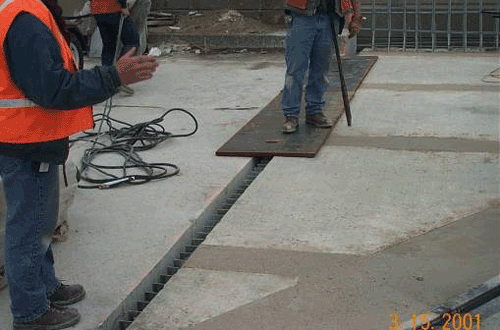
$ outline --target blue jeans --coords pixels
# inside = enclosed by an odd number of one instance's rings
[[[103,45],[101,59],[102,65],[111,66],[113,62],[117,46],[117,40],[119,29],[121,13],[113,13],[109,14],[94,14],[101,37]],[[140,43],[140,37],[136,27],[131,18],[129,16],[124,18],[120,39],[124,46],[121,54],[123,54],[131,48],[134,47],[139,47]]]
[[[59,203],[58,165],[50,165],[46,173],[40,173],[40,164],[14,157],[0,156],[0,175],[3,181],[7,210],[5,221],[5,267],[11,301],[11,309],[15,322],[28,322],[37,318],[45,313],[48,307],[48,298],[60,285],[60,281],[56,278],[51,242],[52,235],[57,223]]]
[[[306,115],[313,115],[321,112],[325,104],[323,97],[329,84],[328,74],[332,57],[332,47],[333,43],[329,15],[324,15],[306,16],[292,13],[293,20],[285,39],[285,50],[286,70],[285,83],[283,91],[282,104],[282,108],[284,116],[298,117],[300,112],[304,80],[307,70],[309,70],[306,88]],[[336,29],[338,25],[338,21],[336,19]]]

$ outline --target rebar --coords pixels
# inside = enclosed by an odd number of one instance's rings
[[[496,10],[500,11],[500,3],[495,0],[372,0],[371,3],[362,4],[362,12],[370,21],[362,31],[368,30],[368,34],[362,33],[358,39],[358,46],[369,46],[372,50],[384,48],[389,49],[397,47],[406,51],[412,47],[416,50],[427,49],[434,51],[441,49],[451,50],[455,48],[467,51],[473,48],[483,51],[492,49],[499,50],[499,18],[491,18],[491,13]],[[488,19],[482,16],[488,14]],[[370,37],[369,42],[366,37]]]
[[[467,4],[468,0],[464,0],[464,4],[463,21],[463,34],[464,50],[468,49],[467,48],[468,43],[467,32],[467,11],[468,7]]]
[[[452,0],[449,0],[448,7],[448,14],[447,31],[447,35],[448,39],[447,48],[449,50],[451,50],[451,31],[452,13],[452,9],[451,11],[452,5]]]
[[[403,13],[404,17],[403,18],[403,51],[406,51],[407,32],[407,0],[404,0],[404,4]]]
[[[431,29],[432,51],[435,51],[436,49],[436,0],[433,0],[432,3]]]
[[[371,13],[372,13],[371,19],[371,23],[372,27],[371,26],[372,36],[372,50],[375,50],[375,44],[376,26],[376,9],[375,0],[372,0],[372,9]]]

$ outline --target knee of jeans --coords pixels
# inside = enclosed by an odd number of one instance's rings
[[[287,90],[291,90],[293,85],[294,80],[294,76],[292,75],[286,75],[285,80],[285,87]]]
[[[41,241],[41,246],[44,252],[47,251],[49,247],[52,242],[52,234],[48,235],[46,235],[42,236]]]
[[[320,82],[323,84],[324,84],[328,85],[330,81],[328,77],[328,75],[324,74],[323,75]]]

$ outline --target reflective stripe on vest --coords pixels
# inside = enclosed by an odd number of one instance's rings
[[[15,0],[7,0],[2,4],[0,6],[0,12],[7,6]]]
[[[77,109],[65,110],[48,109],[34,103],[15,85],[10,74],[3,47],[8,32],[12,23],[19,14],[24,12],[33,15],[51,31],[59,47],[64,69],[71,73],[76,71],[72,53],[62,35],[51,13],[41,0],[0,0],[0,126],[0,142],[7,143],[32,143],[56,140],[64,138],[93,127],[92,108],[88,106]],[[60,86],[53,86],[56,90]]]
[[[33,107],[38,105],[34,102],[28,99],[18,99],[10,100],[0,99],[0,109],[5,108],[20,108]],[[13,1],[15,0],[10,0]]]

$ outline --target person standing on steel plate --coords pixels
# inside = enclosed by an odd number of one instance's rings
[[[14,330],[36,329],[41,330],[64,329],[79,322],[80,316],[77,310],[66,306],[84,299],[85,292],[82,286],[62,284],[55,274],[51,240],[58,218],[59,195],[58,164],[64,164],[69,152],[69,136],[88,129],[92,129],[94,125],[91,105],[102,102],[115,94],[119,86],[143,81],[151,78],[158,65],[152,56],[131,56],[135,50],[131,50],[113,66],[97,66],[90,70],[77,71],[72,54],[65,37],[64,22],[60,15],[61,11],[56,0],[0,0],[0,175],[4,188],[4,200],[8,211],[4,214],[5,228],[5,269],[11,303]]]
[[[120,39],[124,46],[121,54],[128,52],[132,47],[140,48],[140,37],[136,27],[130,16],[130,12],[127,6],[127,0],[91,0],[90,5],[92,13],[97,23],[102,41],[101,63],[108,66],[112,65],[114,60],[117,47],[117,40],[120,27],[121,16],[124,16]],[[124,84],[119,90],[129,94],[133,94],[134,90]],[[142,55],[140,52],[138,55]]]
[[[305,76],[308,70],[308,79],[305,91],[306,107],[306,124],[320,128],[330,128],[334,124],[322,113],[325,102],[323,98],[329,83],[328,74],[332,57],[332,48],[333,44],[331,26],[331,20],[333,20],[337,31],[341,31],[342,20],[351,33],[352,38],[359,30],[358,22],[359,12],[359,3],[355,0],[285,0],[284,8],[289,22],[285,43],[286,74],[281,105],[284,117],[282,130],[284,134],[296,132],[299,126],[299,116],[302,98],[302,93]],[[356,20],[352,21],[355,14]]]

